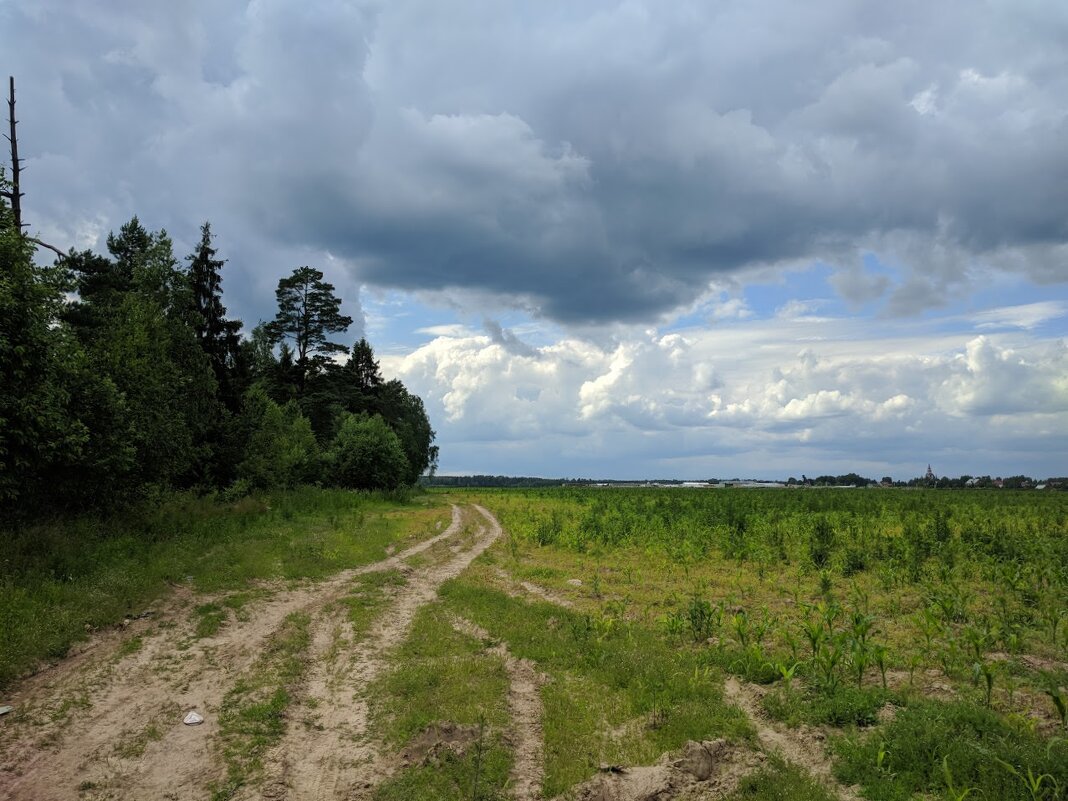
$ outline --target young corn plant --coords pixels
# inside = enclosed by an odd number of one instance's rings
[[[844,638],[839,635],[830,638],[822,644],[815,660],[816,667],[822,687],[828,695],[833,695],[838,689],[840,682],[840,678],[838,674],[838,667],[844,655]]]
[[[731,624],[737,639],[743,649],[748,649],[750,643],[752,638],[753,630],[748,615],[744,609],[731,617]]]
[[[889,770],[889,766],[887,761],[889,754],[885,741],[880,743],[876,756],[876,768],[878,772],[891,778],[895,777],[895,773]]]
[[[810,645],[812,653],[812,658],[815,659],[827,637],[828,633],[823,618],[809,617],[802,621],[802,627],[804,634]]]
[[[1065,688],[1051,686],[1044,691],[1051,699],[1057,711],[1061,721],[1062,728],[1068,731],[1068,692]]]
[[[944,756],[942,761],[943,777],[946,785],[945,790],[945,797],[946,801],[963,801],[972,793],[975,788],[968,787],[968,788],[957,787],[954,781],[951,770],[948,764],[948,756]]]
[[[996,672],[995,664],[984,660],[974,663],[972,670],[974,683],[978,684],[979,679],[982,678],[985,685],[985,704],[989,709],[992,705],[992,695]]]
[[[1053,776],[1049,774],[1043,774],[1035,775],[1029,766],[1026,770],[1026,774],[1009,763],[999,758],[994,757],[998,764],[1020,780],[1033,801],[1043,801],[1051,797],[1051,793],[1056,794],[1059,789]]]
[[[883,690],[887,689],[887,665],[888,650],[886,646],[881,643],[871,645],[871,656],[880,673]]]
[[[790,665],[783,661],[777,660],[775,664],[776,669],[782,678],[785,692],[790,695],[792,691],[792,682],[800,662],[795,661]]]

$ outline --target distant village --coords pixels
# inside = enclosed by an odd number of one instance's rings
[[[792,476],[785,480],[739,479],[676,480],[672,479],[630,480],[524,477],[489,475],[450,476],[440,475],[422,478],[424,486],[452,487],[537,487],[566,486],[676,488],[705,489],[730,488],[768,488],[791,489],[814,488],[846,489],[869,488],[964,489],[1002,489],[1048,491],[1053,490],[1068,491],[1068,477],[1053,477],[1040,480],[1024,475],[1002,477],[962,475],[958,477],[937,476],[929,464],[924,475],[905,481],[896,481],[888,475],[877,480],[852,473],[837,476],[823,475],[811,478],[803,474],[800,478]]]

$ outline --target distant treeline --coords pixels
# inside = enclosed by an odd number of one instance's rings
[[[519,477],[496,475],[450,476],[434,475],[421,477],[420,482],[423,486],[454,488],[477,487],[550,487],[573,484],[578,485],[586,485],[594,483],[591,479],[551,479],[536,477]]]
[[[422,402],[399,381],[384,381],[370,345],[363,338],[350,347],[332,340],[353,322],[339,312],[341,301],[319,271],[304,266],[278,282],[276,317],[241,337],[242,322],[229,317],[222,301],[221,268],[209,224],[204,223],[198,247],[182,262],[175,257],[168,233],[147,231],[136,217],[107,237],[107,255],[71,251],[48,268],[34,264],[35,243],[16,228],[10,207],[0,200],[0,507],[7,522],[90,508],[104,509],[171,489],[219,490],[235,497],[250,491],[317,483],[354,488],[387,489],[414,482],[437,462],[434,435]]]
[[[826,475],[810,478],[803,476],[800,480],[792,476],[784,482],[753,479],[705,479],[694,481],[675,479],[625,480],[607,479],[519,477],[496,475],[444,476],[423,476],[419,482],[427,487],[460,488],[466,487],[481,488],[501,487],[532,488],[570,486],[676,486],[698,484],[744,485],[754,483],[774,484],[779,483],[789,487],[851,487],[884,486],[933,488],[937,489],[978,488],[1032,489],[1037,488],[1068,490],[1068,478],[1051,478],[1041,481],[1023,475],[1001,478],[962,476],[958,478],[945,477],[930,479],[921,477],[905,481],[894,481],[890,476],[879,480],[863,477],[855,473],[836,476]]]

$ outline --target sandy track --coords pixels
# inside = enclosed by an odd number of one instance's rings
[[[809,726],[803,726],[787,732],[773,725],[760,707],[760,692],[753,686],[744,684],[730,675],[724,683],[724,697],[741,708],[756,728],[759,741],[765,750],[777,753],[787,761],[809,772],[814,778],[844,801],[861,801],[860,796],[851,788],[839,784],[833,775],[831,763],[826,754],[822,732]]]
[[[544,748],[540,688],[544,681],[533,662],[513,656],[501,641],[487,650],[503,659],[509,679],[508,701],[511,725],[507,733],[513,747],[514,759],[509,782],[513,797],[519,801],[533,801],[540,798],[543,779],[543,754]],[[482,641],[492,640],[489,633],[471,621],[458,617],[453,619],[453,627],[461,633]]]
[[[186,619],[148,639],[142,650],[121,660],[106,652],[65,662],[36,679],[29,679],[12,698],[18,708],[55,708],[56,698],[88,698],[91,705],[60,720],[43,719],[5,732],[0,768],[0,797],[38,801],[102,798],[204,798],[204,785],[222,774],[212,750],[218,707],[235,678],[250,667],[284,619],[293,612],[315,613],[337,601],[357,574],[402,567],[404,560],[459,532],[461,511],[453,507],[451,524],[445,531],[382,561],[343,572],[326,581],[293,590],[280,590],[264,603],[249,608],[249,619],[228,624],[214,637],[191,641],[193,623]],[[180,716],[191,707],[207,713],[204,725],[185,728]]]
[[[419,608],[434,599],[441,584],[461,573],[502,534],[500,525],[484,507],[474,507],[486,521],[474,545],[444,562],[412,573],[404,586],[398,589],[387,609],[379,617],[368,636],[332,664],[325,653],[337,640],[322,633],[333,624],[327,622],[316,631],[312,673],[308,677],[304,711],[298,710],[290,718],[315,717],[315,726],[290,725],[283,740],[265,759],[267,779],[258,797],[273,799],[313,800],[361,798],[389,774],[389,759],[367,736],[369,717],[368,702],[363,691],[387,667],[387,653],[403,641]],[[306,704],[311,697],[315,699],[314,710]],[[254,792],[243,797],[257,798]]]

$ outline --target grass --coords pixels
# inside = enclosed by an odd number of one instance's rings
[[[119,757],[129,759],[141,757],[150,742],[162,740],[163,734],[157,722],[153,720],[140,731],[121,738],[114,749],[114,754]],[[177,708],[168,711],[173,715],[177,713]]]
[[[934,701],[918,701],[899,712],[893,721],[867,736],[854,735],[841,738],[834,744],[839,758],[836,774],[845,782],[863,784],[867,797],[875,801],[905,801],[917,793],[941,794],[948,787],[943,764],[944,759],[957,788],[972,788],[969,799],[1032,801],[1032,796],[1016,773],[1049,776],[1045,784],[1047,791],[1060,787],[1060,795],[1044,794],[1038,798],[1061,798],[1068,785],[1068,741],[1046,741],[1028,727],[1006,719],[994,711],[966,702],[943,703]],[[885,754],[880,764],[879,751]]]
[[[677,679],[706,670],[715,685],[723,671],[770,687],[763,703],[770,716],[791,727],[802,723],[838,728],[835,750],[839,778],[860,785],[872,801],[945,797],[951,789],[977,799],[1068,799],[1068,750],[1055,700],[1065,695],[1068,638],[1066,498],[968,493],[937,495],[923,492],[799,493],[563,490],[466,493],[465,497],[494,509],[511,535],[483,558],[512,576],[510,580],[479,566],[443,589],[446,600],[554,677],[544,691],[548,796],[588,777],[597,763],[645,764],[701,729],[684,713],[689,699],[700,696]],[[791,769],[773,766],[744,783],[737,798],[824,798],[819,787],[794,787]],[[493,587],[530,580],[574,604],[574,610],[515,600]],[[631,661],[633,647],[656,673],[676,680],[658,682]],[[880,724],[879,711],[891,702],[896,718]],[[929,692],[956,699],[949,703],[924,700]]]
[[[116,651],[116,658],[120,659],[138,652],[143,648],[144,640],[142,636],[139,635],[125,639]]]
[[[873,686],[861,687],[843,686],[833,693],[779,688],[763,697],[763,706],[772,717],[793,727],[803,722],[813,725],[854,726],[870,726],[877,723],[879,710],[887,703],[902,705],[906,702],[901,694]]]
[[[834,801],[835,797],[815,782],[805,772],[778,759],[772,758],[766,766],[744,778],[735,792],[723,801]]]
[[[448,607],[483,627],[494,637],[503,640],[515,656],[531,660],[552,678],[543,690],[546,773],[544,791],[550,797],[593,775],[600,763],[629,764],[651,763],[663,752],[683,745],[687,741],[727,737],[735,740],[748,739],[753,733],[743,714],[723,701],[718,671],[703,664],[698,654],[666,647],[661,634],[654,629],[611,617],[596,618],[543,602],[527,603],[486,585],[488,573],[476,571],[442,586],[441,594]],[[609,734],[615,728],[620,736]]]
[[[215,592],[238,590],[221,603],[224,608],[198,612],[197,636],[209,636],[225,623],[225,609],[237,615],[252,596],[245,594],[248,583],[256,580],[319,578],[346,568],[386,558],[387,545],[408,544],[410,536],[427,537],[448,521],[448,511],[438,496],[421,495],[406,504],[380,496],[332,490],[308,488],[248,498],[231,504],[187,495],[175,495],[157,507],[128,511],[110,518],[83,517],[40,525],[0,537],[0,689],[46,660],[61,658],[90,631],[140,614],[176,584],[189,584],[198,591]]]
[[[352,591],[345,597],[344,602],[348,608],[348,618],[352,625],[354,639],[358,639],[365,635],[380,612],[387,602],[389,589],[403,586],[406,580],[402,572],[398,570],[369,572],[358,576],[354,579]]]
[[[200,638],[210,637],[217,633],[222,626],[226,618],[226,612],[221,606],[215,603],[207,603],[196,607],[197,623],[195,629],[195,637]]]
[[[393,667],[369,689],[376,732],[393,749],[402,749],[422,734],[425,739],[435,724],[452,723],[462,732],[457,749],[436,749],[377,788],[374,797],[379,801],[390,801],[413,798],[464,801],[504,798],[512,758],[500,736],[508,721],[507,697],[508,679],[501,658],[486,652],[484,643],[453,630],[446,608],[438,602],[421,609],[414,619],[411,635],[392,656]]]
[[[225,697],[219,715],[219,734],[227,770],[226,780],[213,790],[212,801],[224,801],[234,796],[239,789],[254,779],[261,768],[263,753],[283,736],[286,726],[285,713],[291,701],[293,688],[305,671],[308,647],[310,643],[309,617],[301,612],[288,615],[251,669],[239,679]]]

